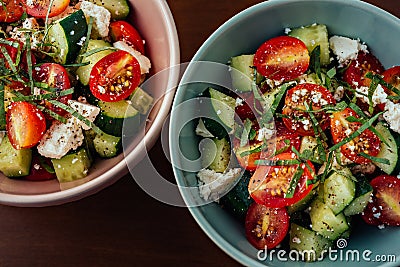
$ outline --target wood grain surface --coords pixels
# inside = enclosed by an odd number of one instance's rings
[[[37,208],[21,208],[0,206],[0,267],[11,266],[131,266],[241,266],[215,245],[202,231],[186,209],[174,207],[159,202],[142,191],[128,174],[108,188],[94,195],[75,202],[53,207]],[[261,1],[253,0],[168,0],[176,23],[180,41],[182,63],[189,61],[198,48],[214,30],[230,17],[242,10]],[[173,180],[173,175],[168,160],[163,155],[160,140],[149,153],[155,165],[159,166],[159,172]],[[370,0],[370,2],[400,17],[400,0]]]

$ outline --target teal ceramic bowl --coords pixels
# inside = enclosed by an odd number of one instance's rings
[[[242,264],[248,266],[323,266],[323,267],[340,265],[353,266],[400,266],[400,228],[387,228],[380,230],[378,228],[361,224],[356,226],[348,243],[343,245],[344,248],[336,252],[336,257],[327,257],[321,262],[312,263],[294,262],[288,259],[288,255],[279,259],[277,253],[271,258],[263,260],[263,256],[246,241],[244,230],[244,225],[238,222],[215,203],[201,205],[198,190],[187,190],[182,187],[196,187],[196,182],[195,174],[189,170],[198,167],[196,159],[199,157],[198,140],[195,135],[193,124],[188,123],[182,129],[179,125],[189,117],[194,118],[198,117],[196,109],[187,109],[183,112],[175,112],[179,105],[190,99],[197,97],[198,93],[204,90],[210,81],[221,80],[218,73],[207,68],[198,68],[195,62],[202,61],[226,64],[232,56],[247,53],[254,53],[258,46],[266,40],[272,37],[284,34],[284,28],[311,24],[316,22],[327,25],[330,34],[337,34],[360,39],[368,44],[369,48],[381,61],[386,68],[400,64],[400,19],[376,7],[361,1],[351,0],[305,0],[301,1],[285,0],[273,0],[258,4],[247,9],[233,17],[225,23],[210,36],[195,55],[184,74],[176,94],[171,115],[170,139],[171,157],[177,182],[181,189],[181,193],[194,218],[210,239],[229,255]],[[358,250],[359,260],[351,258],[351,254],[354,250]],[[188,170],[185,166],[187,162],[192,164]],[[383,259],[379,262],[379,255],[383,255]]]

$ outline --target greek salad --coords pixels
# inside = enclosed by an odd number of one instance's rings
[[[257,249],[280,247],[300,251],[315,251],[304,260],[314,261],[324,256],[322,252],[335,245],[335,241],[341,238],[350,238],[355,224],[366,223],[380,228],[400,226],[400,181],[398,177],[400,170],[399,150],[400,146],[400,66],[395,66],[385,69],[365,43],[358,39],[329,34],[327,26],[322,24],[314,24],[286,30],[284,34],[267,40],[252,54],[233,55],[230,63],[233,90],[216,86],[207,88],[201,95],[211,99],[209,108],[214,111],[212,118],[201,117],[195,131],[199,138],[213,139],[216,149],[213,160],[197,173],[200,195],[207,200],[216,201],[242,223],[248,241]],[[223,188],[232,188],[226,195]]]
[[[151,69],[151,62],[146,55],[145,42],[132,24],[126,20],[130,10],[127,0],[2,0],[0,12],[0,143],[0,170],[6,177],[37,181],[57,178],[59,182],[73,181],[87,176],[95,158],[109,158],[117,156],[122,150],[122,129],[124,120],[139,128],[153,101],[153,97],[139,87]]]

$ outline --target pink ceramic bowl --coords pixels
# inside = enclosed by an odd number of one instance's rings
[[[175,88],[179,78],[179,72],[176,67],[180,60],[179,43],[173,17],[165,0],[130,0],[131,9],[129,19],[137,28],[146,42],[146,53],[152,63],[151,73],[153,77],[162,72],[148,90],[157,101],[149,115],[145,134],[132,142],[135,144],[124,144],[124,153],[114,158],[105,160],[96,160],[91,168],[88,176],[75,182],[61,184],[56,180],[37,182],[9,179],[0,173],[0,204],[15,206],[23,206],[27,207],[56,205],[77,200],[89,195],[93,194],[115,182],[124,175],[128,173],[127,163],[132,166],[139,162],[155,142],[159,136],[161,129],[171,107]]]

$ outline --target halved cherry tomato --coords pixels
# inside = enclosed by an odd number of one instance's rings
[[[120,101],[126,98],[136,89],[140,82],[141,75],[140,66],[136,58],[127,52],[120,50],[110,54],[103,58],[94,65],[90,75],[90,80],[89,84],[92,94],[97,98],[103,101],[110,102]]]
[[[18,54],[19,52],[20,54],[20,58],[19,65],[15,67],[18,69],[22,69],[23,71],[27,72],[28,68],[27,59],[27,55],[26,50],[22,51],[23,45],[23,43],[15,39],[9,38],[5,40],[13,42],[15,45],[19,43],[19,45],[18,49],[17,47],[6,44],[0,44],[0,46],[5,47],[9,56],[14,64],[14,66],[17,60]],[[11,89],[16,90],[29,89],[23,83],[14,79],[12,79],[10,83],[6,85]],[[0,53],[0,58],[1,58],[6,61],[5,62],[5,67],[10,68],[9,64],[5,57],[3,53]],[[36,58],[32,52],[31,54],[31,64],[34,65],[36,64]],[[21,78],[26,81],[29,80],[22,75],[21,74]]]
[[[57,88],[61,90],[67,89],[71,88],[71,86],[67,71],[62,65],[55,63],[45,63],[34,69],[33,73],[33,77],[35,81],[46,83],[52,88]],[[44,101],[46,107],[52,111],[62,116],[68,113],[66,111],[52,104],[47,101]],[[62,103],[67,104],[68,100],[72,99],[72,95],[70,93],[69,95],[61,96],[55,99]],[[51,117],[46,114],[46,118],[50,119]]]
[[[236,138],[233,140],[234,150],[238,162],[241,166],[249,171],[255,171],[259,165],[255,163],[258,160],[271,157],[276,152],[282,153],[290,151],[293,147],[299,150],[301,142],[301,137],[296,133],[289,131],[282,122],[277,120],[275,123],[275,129],[277,134],[269,139],[270,140],[265,140],[266,144],[265,148],[261,151],[254,152],[249,154],[245,151],[250,151],[258,147],[263,145],[263,141],[250,142],[249,144],[243,147],[240,147],[240,140]]]
[[[235,108],[235,112],[243,122],[245,120],[248,119],[252,120],[255,119],[258,115],[257,110],[262,112],[262,107],[260,101],[259,101],[254,98],[254,94],[251,92],[247,93],[245,93],[241,95],[241,99],[243,99],[242,103],[236,106]]]
[[[48,158],[41,157],[40,155],[33,155],[32,159],[30,172],[29,175],[25,176],[24,179],[31,181],[39,181],[50,180],[56,178],[55,172],[50,172],[44,167],[45,163],[48,167],[52,166],[51,160]]]
[[[384,68],[378,59],[371,53],[367,53],[360,51],[356,59],[352,61],[348,67],[345,71],[343,75],[343,80],[347,83],[354,88],[361,87],[361,86],[370,87],[371,79],[364,77],[368,72],[372,72],[374,74],[381,74],[384,70]]]
[[[27,102],[12,102],[9,106],[6,116],[7,124],[7,134],[12,146],[16,149],[29,148],[35,146],[40,140],[46,130],[46,121],[44,116],[42,112],[33,105]]]
[[[138,51],[142,54],[146,53],[145,52],[143,39],[136,29],[129,23],[125,21],[115,21],[110,24],[110,33],[113,40],[114,41],[123,41],[135,48]]]
[[[375,156],[379,153],[380,149],[380,145],[381,141],[375,134],[368,129],[367,129],[352,140],[341,146],[341,153],[347,158],[356,163],[360,164],[364,164],[370,162],[371,160],[366,158],[359,154],[361,152],[365,153],[371,156]],[[345,119],[351,116],[358,118],[358,116],[355,111],[349,108],[347,108],[342,111],[332,113],[331,124],[331,133],[335,144],[340,142],[349,136],[356,131],[362,126],[362,122],[350,122]]]
[[[307,160],[307,165],[301,162],[300,167],[303,171],[302,175],[297,183],[294,193],[292,197],[285,197],[285,196],[289,189],[292,181],[298,168],[299,164],[274,166],[259,166],[251,178],[248,188],[252,198],[259,204],[274,208],[280,208],[294,204],[302,199],[312,190],[313,186],[312,184],[308,184],[308,182],[313,180],[315,172],[313,164]],[[293,153],[285,153],[279,154],[270,160],[291,160],[296,159],[296,155]],[[313,171],[312,172],[308,169],[310,166]]]
[[[19,50],[21,51],[23,46],[23,44],[15,39],[7,38],[6,40],[11,42],[15,42],[15,46],[16,45],[18,41],[19,46],[20,45],[19,49],[18,48],[7,44],[0,44],[0,47],[4,47],[6,50],[11,59],[11,60],[14,64],[15,65],[17,58],[18,52]],[[0,58],[4,60],[6,69],[7,68],[10,69],[10,66],[8,61],[3,53],[0,53]],[[21,57],[22,57],[22,53],[21,52]]]
[[[391,226],[400,226],[400,179],[394,176],[385,175],[381,175],[371,180],[370,184],[374,188],[372,202],[368,203],[367,209],[363,212],[362,217],[364,221],[370,224],[375,225],[383,224]]]
[[[325,88],[317,84],[303,83],[305,84],[300,84],[289,90],[285,98],[285,105],[282,112],[285,116],[283,121],[287,128],[294,131],[303,136],[314,135],[313,125],[309,114],[306,110],[305,103],[312,106],[312,110],[318,110],[325,105],[334,104],[336,102],[332,94]],[[329,115],[323,111],[313,113],[323,131],[329,126]]]
[[[24,11],[24,9],[23,4],[21,0],[2,0],[2,5],[0,8],[0,22],[7,22],[9,23],[17,21],[20,19]]]
[[[26,9],[28,14],[34,17],[39,18],[45,18],[48,12],[49,7],[51,2],[51,0],[25,0]],[[49,17],[53,17],[58,15],[62,13],[68,6],[70,1],[68,0],[55,0],[52,2],[52,6],[50,10]]]
[[[256,248],[261,250],[266,248],[271,249],[275,247],[281,243],[285,237],[288,231],[289,225],[289,217],[287,212],[285,208],[272,208],[261,205],[254,202],[249,208],[246,215],[245,224],[246,237],[251,244]]]
[[[277,80],[292,80],[303,74],[308,69],[310,58],[306,45],[300,40],[296,38],[288,36],[280,36],[268,40],[261,45],[257,50],[254,57],[253,63],[259,73],[270,79]]]
[[[390,84],[396,88],[396,89],[400,90],[400,66],[395,66],[386,70],[382,73],[383,79],[386,82]],[[384,86],[383,87],[386,93],[387,94],[391,96],[397,96],[397,94],[388,88]],[[378,104],[378,107],[382,110],[384,110],[384,104]],[[397,100],[391,100],[396,103],[399,101]]]

